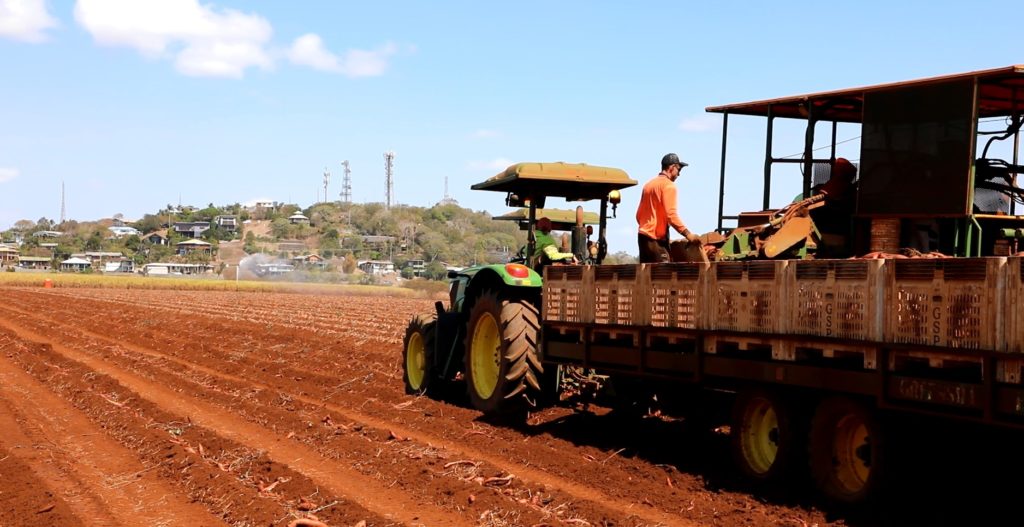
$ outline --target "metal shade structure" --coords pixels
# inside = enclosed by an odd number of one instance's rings
[[[585,200],[606,198],[609,192],[637,185],[637,181],[630,178],[626,172],[620,169],[583,164],[575,164],[560,162],[549,163],[535,162],[525,162],[512,165],[502,172],[480,183],[473,185],[470,189],[514,193],[524,197],[536,195],[560,197],[570,200]]]
[[[574,210],[554,209],[536,209],[535,213],[537,218],[547,217],[552,223],[555,230],[570,230],[576,223],[576,213]],[[499,216],[491,218],[494,220],[519,222],[521,229],[526,229],[529,221],[529,208],[522,208]],[[583,221],[584,225],[599,225],[600,219],[596,212],[585,212],[583,214]]]
[[[1014,92],[1024,90],[1024,65],[1015,65],[1006,67],[904,81],[813,93],[786,97],[707,107],[706,112],[767,117],[806,119],[812,114],[815,120],[854,123],[862,122],[864,98],[867,94],[896,89],[953,83],[960,81],[975,81],[978,86],[978,115],[982,118],[1008,115],[1020,107],[1022,100],[1014,98]]]

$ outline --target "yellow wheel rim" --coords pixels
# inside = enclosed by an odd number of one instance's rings
[[[871,452],[870,439],[866,423],[857,415],[847,415],[838,422],[836,429],[836,438],[834,446],[833,457],[837,480],[846,491],[853,493],[861,491],[867,483],[870,474]]]
[[[501,343],[498,325],[492,314],[484,312],[480,317],[474,327],[471,350],[471,378],[474,390],[483,399],[489,399],[497,386],[500,367],[500,360],[499,356]]]
[[[410,336],[407,346],[406,353],[406,368],[407,376],[410,387],[414,390],[420,390],[424,384],[425,372],[425,359],[426,361],[424,341],[421,333],[417,331]]]
[[[771,402],[766,399],[758,398],[750,401],[744,411],[742,417],[740,442],[742,453],[748,466],[757,474],[765,474],[770,470],[776,459],[778,451],[779,431],[779,425],[777,415]]]

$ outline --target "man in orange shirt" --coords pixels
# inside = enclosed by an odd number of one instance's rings
[[[688,164],[681,161],[675,153],[669,153],[662,158],[662,171],[644,185],[636,216],[639,227],[638,234],[639,259],[641,263],[656,263],[668,260],[669,250],[669,237],[668,226],[672,227],[690,243],[700,242],[700,238],[688,230],[676,212],[677,191],[674,183],[682,168]]]

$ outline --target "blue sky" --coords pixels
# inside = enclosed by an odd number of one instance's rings
[[[446,176],[450,194],[466,207],[504,213],[502,195],[469,191],[468,187],[516,161],[567,161],[621,167],[641,183],[658,172],[660,156],[673,150],[691,164],[679,179],[681,216],[693,230],[706,231],[715,227],[721,134],[720,117],[703,112],[709,106],[1024,63],[1016,28],[1024,10],[1022,2],[865,2],[859,3],[647,2],[575,1],[545,2],[198,2],[191,0],[0,0],[0,231],[20,219],[59,218],[62,180],[70,219],[93,220],[121,213],[130,219],[177,202],[199,206],[267,199],[309,205],[322,193],[323,168],[331,170],[330,199],[339,198],[342,160],[350,160],[355,202],[384,201],[384,151],[395,150],[395,194],[398,202],[426,207],[441,199]],[[726,211],[758,209],[764,147],[762,119],[731,118]],[[634,211],[640,188],[628,189],[611,228],[611,249],[636,253]],[[777,123],[776,156],[801,151],[801,127]],[[783,203],[799,191],[799,175],[778,171],[772,201]],[[857,141],[842,145],[839,154],[857,158]],[[839,140],[856,137],[857,131],[840,128]]]

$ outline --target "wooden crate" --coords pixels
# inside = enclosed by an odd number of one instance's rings
[[[701,305],[704,300],[703,287],[704,283],[702,279],[708,268],[708,264],[696,263],[664,263],[647,265],[644,270],[648,299],[644,304],[645,314],[643,318],[646,323],[654,327],[695,329],[699,327],[699,318],[702,313]]]
[[[1007,338],[1003,328],[1002,313],[1005,300],[1005,282],[1006,257],[988,258],[897,259],[886,262],[887,301],[884,337],[887,342],[917,344],[969,349],[1005,351]]]
[[[790,263],[787,270],[788,310],[787,318],[788,332],[795,334],[881,342],[884,323],[884,285],[883,260],[809,260]]]
[[[593,322],[592,294],[593,270],[592,266],[563,266],[549,265],[544,268],[543,292],[542,302],[543,306],[542,313],[543,320],[547,322],[564,322],[587,323]]]
[[[1005,328],[1007,336],[1007,351],[1018,353],[1024,353],[1024,258],[1014,257],[1007,259],[1007,265],[1005,271],[1005,279],[1006,292],[1003,298]]]
[[[642,307],[646,296],[642,281],[642,265],[635,264],[625,265],[603,265],[593,267],[593,302],[593,323],[600,325],[644,325],[644,311]]]
[[[785,272],[788,261],[752,261],[748,262],[715,262],[710,266],[706,305],[709,310],[704,329],[737,331],[755,333],[784,333],[786,315],[785,302]]]

